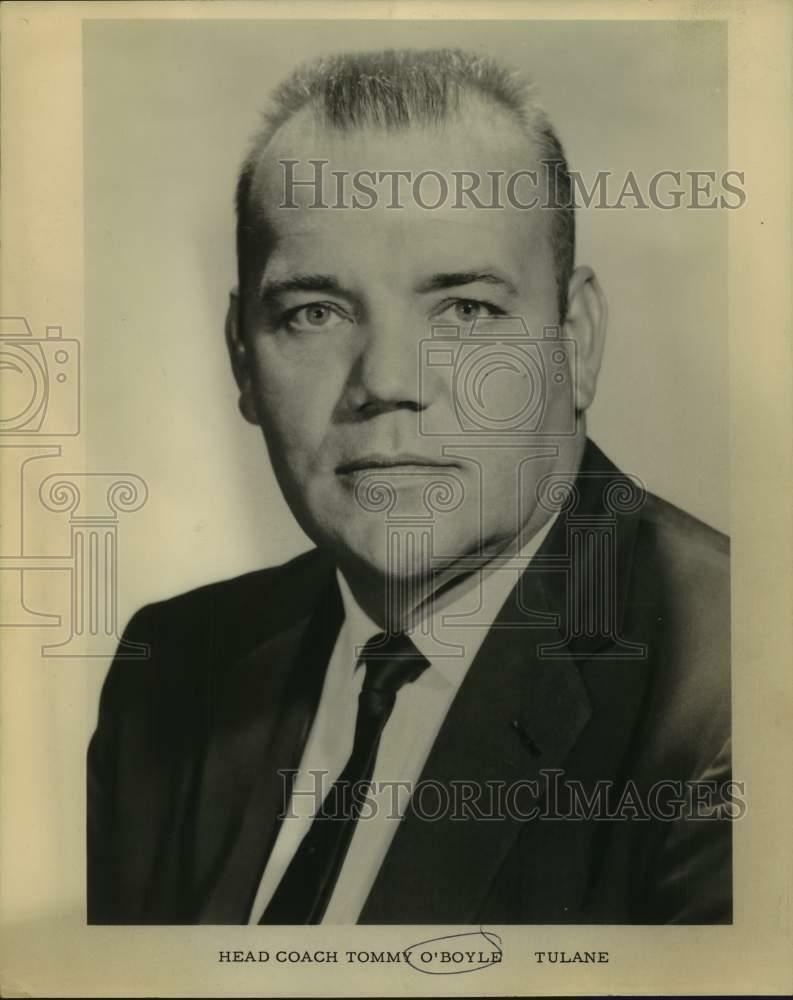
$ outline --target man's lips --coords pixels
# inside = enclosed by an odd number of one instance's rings
[[[335,469],[337,475],[348,475],[353,473],[407,469],[426,469],[430,471],[441,468],[452,468],[459,467],[459,462],[438,460],[410,453],[400,453],[395,455],[375,454],[370,454],[339,464]]]

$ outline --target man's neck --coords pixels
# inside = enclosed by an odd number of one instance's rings
[[[553,512],[543,510],[542,515],[523,527],[517,534],[491,542],[488,546],[474,553],[463,553],[459,559],[438,567],[429,567],[427,574],[406,580],[397,580],[375,572],[345,565],[339,567],[355,600],[370,619],[385,631],[394,632],[409,630],[423,619],[459,600],[507,563],[527,564],[549,533],[556,516]]]

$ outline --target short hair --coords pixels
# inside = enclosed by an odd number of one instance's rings
[[[311,108],[319,122],[342,131],[372,127],[395,131],[416,124],[424,125],[443,122],[458,108],[462,97],[473,94],[508,112],[530,141],[535,143],[548,180],[547,205],[553,212],[550,229],[560,323],[567,313],[567,290],[575,259],[575,218],[570,175],[562,144],[537,98],[535,89],[523,76],[486,57],[456,49],[427,50],[395,50],[338,54],[317,59],[299,68],[278,86],[263,116],[263,125],[254,139],[239,176],[236,191],[238,273],[241,293],[245,282],[244,261],[252,255],[255,233],[251,192],[256,169],[267,146],[277,130],[303,108]]]

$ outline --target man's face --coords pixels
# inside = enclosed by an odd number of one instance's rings
[[[416,127],[393,133],[364,129],[343,132],[320,127],[306,111],[293,118],[274,138],[255,176],[252,195],[256,209],[267,218],[266,245],[239,310],[240,330],[231,311],[231,340],[244,415],[262,427],[276,476],[297,521],[316,543],[331,550],[344,568],[403,575],[451,566],[459,556],[504,551],[522,529],[534,530],[548,515],[537,506],[534,489],[541,476],[573,459],[582,436],[575,428],[576,397],[572,357],[535,345],[544,328],[558,325],[557,287],[549,236],[551,213],[541,209],[453,207],[453,195],[435,211],[415,203],[410,183],[401,185],[400,208],[388,208],[387,185],[377,185],[378,201],[374,208],[316,208],[311,188],[294,187],[295,208],[278,208],[284,201],[282,160],[297,160],[294,177],[312,177],[311,159],[325,159],[325,201],[335,202],[334,170],[353,174],[362,170],[440,171],[454,192],[452,171],[509,172],[531,168],[527,139],[498,112],[472,103],[464,115],[432,130]],[[431,525],[430,547],[389,545],[386,535]],[[535,344],[498,336],[502,316],[522,317]],[[418,194],[425,203],[438,197],[431,180]],[[433,328],[443,326],[450,341],[432,344]],[[518,197],[529,200],[525,184]]]

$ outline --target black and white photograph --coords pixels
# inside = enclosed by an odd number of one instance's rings
[[[780,293],[788,275],[790,183],[782,63],[757,73],[736,40],[790,26],[790,8],[767,2],[753,19],[730,4],[706,17],[682,4],[649,17],[639,4],[553,16],[529,3],[471,9],[309,5],[297,14],[275,4],[94,4],[71,16],[60,5],[32,4],[30,25],[55,51],[49,101],[20,86],[41,136],[12,120],[3,202],[42,200],[23,239],[15,207],[5,223],[21,256],[41,254],[41,279],[5,262],[1,332],[3,478],[2,621],[7,706],[5,910],[15,964],[39,977],[3,983],[28,995],[335,995],[510,994],[781,991],[791,975],[782,899],[791,874],[782,846],[792,813],[777,785],[791,776],[788,740],[791,571],[789,321]],[[44,80],[44,67],[23,69],[25,5],[9,4],[15,40],[3,79]],[[47,994],[64,966],[75,985]]]

